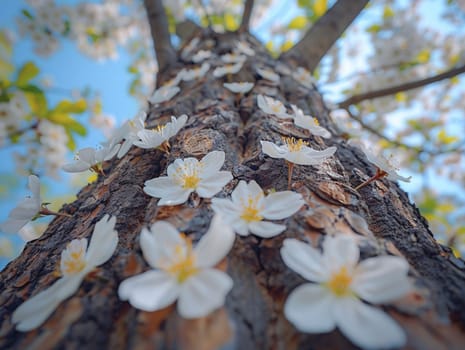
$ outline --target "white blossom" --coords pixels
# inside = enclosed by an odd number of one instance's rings
[[[246,61],[247,57],[243,55],[235,53],[229,53],[221,56],[221,60],[226,63],[239,63],[239,62],[243,63]]]
[[[330,138],[331,136],[330,132],[326,129],[320,126],[317,119],[310,116],[304,114],[303,111],[296,106],[292,104],[291,105],[294,112],[294,123],[298,126],[305,129],[309,130],[311,134],[323,137],[324,138]]]
[[[158,126],[155,130],[148,129],[144,129],[137,132],[138,139],[132,143],[138,147],[147,149],[152,148],[157,148],[167,143],[170,138],[176,135],[179,131],[185,124],[187,122],[188,116],[184,114],[177,118],[173,116],[171,117],[171,121],[164,125]]]
[[[223,83],[223,86],[227,88],[229,90],[235,93],[239,93],[244,94],[248,92],[253,88],[254,84],[255,83],[247,82],[234,82],[232,83]]]
[[[250,232],[262,238],[268,238],[276,236],[285,230],[286,226],[281,224],[277,224],[263,220],[280,220],[289,217],[298,211],[304,203],[302,196],[296,192],[288,191],[275,192],[265,196],[263,191],[257,183],[253,180],[248,183],[241,180],[231,194],[231,199],[217,198],[212,198],[212,209],[217,213],[221,214],[225,221],[227,221],[239,235],[247,236]]]
[[[155,104],[161,103],[167,101],[168,101],[177,94],[180,90],[181,89],[177,86],[162,86],[153,93],[149,100],[150,103]]]
[[[147,115],[145,111],[140,111],[137,115],[130,120],[125,121],[114,133],[108,142],[110,148],[117,144],[122,143],[118,151],[117,156],[118,158],[122,158],[129,150],[133,144],[134,141],[139,140],[138,132],[144,130],[145,126],[145,122]]]
[[[120,146],[119,144],[109,146],[105,146],[98,149],[90,147],[84,148],[76,152],[73,162],[63,165],[62,168],[64,171],[73,173],[76,172],[82,172],[87,170],[91,170],[97,173],[103,173],[102,163],[112,158],[118,153]]]
[[[362,148],[368,160],[376,166],[382,173],[388,179],[392,181],[398,181],[398,180],[406,182],[410,182],[411,177],[406,178],[397,174],[398,169],[393,163],[392,156],[388,159],[381,154],[376,155],[366,148]]]
[[[239,41],[236,43],[236,47],[237,51],[249,56],[253,56],[255,55],[255,51],[245,42],[243,41]]]
[[[279,84],[280,78],[279,74],[276,73],[271,70],[263,68],[257,67],[256,70],[259,75],[265,79]]]
[[[199,79],[205,76],[205,75],[208,71],[210,68],[210,64],[205,62],[199,67],[193,68],[194,69],[185,70],[182,76],[183,81],[190,81],[195,79]]]
[[[40,193],[40,182],[38,177],[34,175],[30,175],[28,179],[28,185],[29,189],[32,193],[32,196],[24,198],[9,214],[7,220],[0,225],[1,231],[8,233],[16,233],[29,222],[34,219],[38,216],[42,206],[42,203]]]
[[[215,68],[213,72],[213,76],[217,78],[222,77],[225,75],[230,74],[235,74],[241,70],[243,65],[243,61],[241,62],[242,61],[232,64],[228,64],[224,66]]]
[[[327,236],[324,241],[322,254],[310,245],[294,239],[285,239],[281,251],[282,258],[286,265],[304,278],[315,283],[302,284],[292,291],[285,303],[284,310],[285,317],[300,331],[311,333],[327,333],[338,327],[341,332],[356,345],[366,349],[395,348],[403,346],[406,341],[406,335],[400,326],[383,311],[365,303],[360,298],[372,304],[385,304],[403,296],[411,290],[411,285],[407,277],[409,266],[404,258],[393,256],[382,256],[369,258],[358,263],[359,257],[359,249],[353,237],[341,235],[335,237]]]
[[[299,83],[307,88],[311,89],[313,84],[315,83],[315,79],[314,79],[309,71],[302,67],[298,67],[295,71],[292,72],[292,77]]]
[[[284,138],[284,145],[278,145],[272,142],[266,141],[260,141],[262,146],[262,151],[269,156],[273,158],[282,158],[291,163],[303,165],[316,165],[320,164],[335,153],[336,147],[332,146],[320,151],[307,147],[308,143],[299,139],[299,140],[292,138]]]
[[[258,96],[257,94],[257,104],[260,109],[265,113],[274,115],[279,118],[283,119],[292,118],[292,116],[287,113],[286,108],[282,102],[278,100],[276,100],[270,97],[259,94]]]
[[[209,50],[200,50],[192,56],[191,59],[194,63],[199,63],[211,57],[212,56],[212,52]]]
[[[227,171],[220,171],[225,159],[225,153],[222,151],[212,151],[206,155],[199,161],[195,158],[177,159],[167,167],[167,176],[160,177],[149,180],[145,182],[144,192],[151,196],[161,198],[157,205],[177,205],[186,202],[189,196],[192,192],[196,192],[201,198],[211,198],[223,188],[233,178],[231,172]]]
[[[62,252],[60,264],[61,278],[48,288],[40,292],[29,299],[19,306],[13,313],[12,322],[16,324],[17,331],[28,331],[38,327],[50,316],[60,303],[68,298],[76,292],[85,276],[96,267],[101,265],[110,259],[116,248],[118,241],[118,234],[114,229],[116,218],[105,215],[94,227],[93,234],[88,247],[86,238],[72,240]]]
[[[194,49],[196,49],[200,41],[201,40],[197,37],[195,37],[183,48],[181,52],[181,56],[183,59],[187,59],[188,57]]]
[[[212,220],[209,230],[202,237],[196,246],[192,247],[192,241],[184,235],[179,233],[170,223],[163,221],[157,221],[148,229],[144,228],[141,233],[141,248],[145,259],[153,269],[125,280],[119,285],[118,293],[121,300],[128,300],[131,305],[139,309],[150,312],[162,309],[177,301],[177,311],[183,317],[189,319],[203,317],[207,315],[224,304],[226,294],[232,289],[233,281],[226,273],[214,268],[228,253],[232,247],[235,236],[233,231],[216,215]]]

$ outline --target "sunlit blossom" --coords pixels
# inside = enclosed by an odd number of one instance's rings
[[[112,159],[118,152],[121,144],[115,144],[117,145],[106,146],[96,149],[90,147],[82,149],[76,152],[73,162],[63,165],[62,168],[64,171],[73,173],[76,172],[82,172],[88,170],[103,174],[102,162]]]
[[[265,79],[279,84],[280,78],[279,74],[276,73],[271,70],[264,68],[257,67],[256,70],[259,75]]]
[[[295,71],[292,72],[292,77],[299,83],[307,88],[311,89],[315,81],[310,72],[306,69],[302,67],[298,67]]]
[[[190,238],[179,232],[169,222],[157,221],[148,229],[144,228],[141,233],[140,244],[145,259],[153,269],[125,280],[119,286],[118,293],[121,300],[128,300],[130,304],[136,308],[149,312],[162,309],[177,301],[177,311],[184,318],[197,318],[206,316],[213,311],[223,305],[227,294],[233,286],[233,281],[226,273],[214,268],[229,252],[232,247],[235,236],[231,228],[223,222],[219,216],[215,215],[211,222],[209,230],[203,235],[198,244],[194,247]]]
[[[246,61],[247,57],[243,55],[235,53],[229,53],[221,56],[221,60],[226,63],[235,63],[242,62],[242,63]]]
[[[241,61],[233,64],[228,64],[224,66],[215,68],[213,72],[214,77],[218,78],[228,74],[235,74],[241,70],[243,65],[243,61],[242,63]]]
[[[253,88],[254,84],[255,83],[247,82],[234,82],[232,83],[224,83],[223,86],[227,88],[229,90],[235,93],[237,93],[244,94],[248,92]]]
[[[116,217],[110,217],[106,214],[94,227],[93,233],[89,246],[86,238],[72,240],[62,252],[60,264],[60,270],[62,277],[49,287],[30,298],[18,307],[14,312],[12,318],[12,322],[16,324],[17,331],[28,331],[38,327],[50,316],[60,303],[68,298],[76,292],[85,276],[96,267],[101,265],[110,259],[116,248],[118,241],[118,235],[114,228],[116,221]]]
[[[183,48],[181,52],[181,57],[186,60],[191,53],[193,51],[196,49],[200,41],[201,40],[197,37],[195,37],[191,40],[190,40],[188,44]]]
[[[407,178],[400,175],[396,172],[399,170],[393,163],[392,155],[388,160],[381,154],[376,155],[369,150],[362,146],[362,150],[363,150],[367,158],[371,163],[375,165],[377,169],[375,175],[369,179],[362,183],[356,187],[357,190],[378,179],[385,177],[392,181],[399,181],[410,182],[411,176]]]
[[[212,151],[206,155],[199,161],[195,158],[177,159],[167,167],[167,176],[160,177],[149,180],[145,182],[144,192],[151,196],[160,198],[158,205],[177,205],[186,202],[189,196],[192,192],[196,192],[201,198],[210,198],[220,191],[228,182],[232,180],[232,174],[228,171],[220,171],[225,159],[225,153],[222,151]]]
[[[212,52],[209,50],[200,50],[194,54],[191,58],[191,60],[195,63],[199,63],[211,57],[212,56]]]
[[[320,126],[317,119],[310,116],[304,114],[303,111],[296,106],[291,104],[294,114],[294,123],[298,126],[305,129],[309,130],[311,134],[325,138],[330,138],[331,136],[330,132],[326,129]]]
[[[171,121],[164,125],[159,126],[155,129],[146,129],[142,130],[137,133],[138,139],[133,142],[134,145],[138,147],[147,149],[154,148],[160,148],[165,151],[169,151],[169,144],[168,142],[170,138],[176,135],[179,131],[185,124],[187,122],[188,116],[184,114],[177,118],[173,116],[171,117]]]
[[[32,195],[25,198],[10,212],[6,221],[0,224],[0,231],[8,233],[17,233],[29,222],[38,218],[39,217],[47,215],[58,215],[69,216],[66,214],[62,214],[53,212],[47,209],[40,196],[40,182],[38,177],[34,175],[30,175],[28,178],[28,187],[32,194]]]
[[[286,108],[282,102],[273,98],[259,94],[258,96],[257,94],[257,104],[260,109],[265,113],[274,115],[282,119],[292,118],[292,116],[287,113]]]
[[[111,138],[108,142],[110,148],[119,143],[121,143],[120,149],[118,150],[117,157],[122,158],[129,150],[133,144],[133,142],[139,139],[137,133],[145,128],[145,122],[147,115],[145,111],[141,111],[132,119],[127,121],[116,130]]]
[[[284,219],[294,214],[301,208],[304,203],[302,196],[296,192],[288,191],[275,192],[265,196],[263,191],[257,183],[253,180],[248,183],[241,180],[231,194],[231,199],[217,198],[212,198],[212,209],[217,213],[221,214],[228,223],[232,225],[234,231],[241,235],[245,236],[251,233],[263,238],[268,238],[276,236],[285,230],[286,226],[282,224],[277,224],[264,220],[279,220]]]
[[[163,86],[156,90],[152,96],[150,97],[149,102],[153,104],[156,104],[171,100],[171,98],[175,96],[180,90],[181,89],[177,86]]]
[[[249,56],[253,56],[255,55],[255,51],[245,42],[243,41],[239,41],[236,43],[236,47],[237,51]]]
[[[185,81],[191,81],[191,80],[203,78],[210,68],[210,64],[205,62],[199,67],[198,67],[190,69],[186,69],[182,75],[182,79]]]
[[[291,138],[283,138],[284,145],[278,145],[272,142],[266,141],[260,141],[264,153],[272,158],[285,159],[288,166],[288,188],[291,187],[292,176],[294,164],[303,165],[316,165],[320,164],[335,153],[336,147],[332,146],[320,151],[308,147],[308,142],[299,139]]]
[[[341,235],[335,237],[329,236],[324,239],[322,253],[310,245],[295,239],[285,239],[281,251],[282,259],[287,266],[307,280],[314,282],[302,284],[292,291],[285,303],[284,312],[287,319],[300,331],[311,333],[323,333],[332,331],[337,327],[353,344],[366,349],[395,348],[403,346],[407,340],[403,330],[396,322],[380,309],[364,303],[361,298],[371,304],[385,304],[404,296],[412,289],[407,276],[409,266],[405,259],[397,256],[382,256],[365,259],[359,263],[359,249],[353,237]]]

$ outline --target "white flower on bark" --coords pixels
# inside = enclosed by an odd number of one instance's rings
[[[118,241],[118,235],[114,228],[116,221],[116,217],[110,217],[106,214],[94,227],[93,234],[89,246],[87,246],[87,239],[73,239],[62,252],[61,256],[60,267],[62,277],[48,288],[40,292],[20,305],[13,313],[12,322],[16,324],[17,331],[28,331],[38,327],[49,317],[62,301],[68,298],[76,292],[85,276],[96,267],[101,265],[110,259],[116,248]]]
[[[189,43],[182,49],[181,53],[181,57],[186,60],[191,53],[191,52],[196,49],[200,41],[199,37],[196,37],[189,41]]]
[[[313,84],[315,83],[315,79],[312,76],[310,72],[306,69],[302,67],[298,67],[292,74],[293,79],[295,80],[305,87],[311,89]]]
[[[194,54],[191,58],[194,63],[199,63],[211,57],[212,56],[212,52],[209,50],[200,50]]]
[[[144,192],[153,197],[160,198],[158,205],[177,205],[186,202],[189,196],[192,192],[196,192],[201,198],[211,198],[223,188],[233,178],[231,172],[227,171],[220,171],[225,159],[225,153],[222,151],[212,151],[206,155],[199,161],[195,158],[177,159],[167,167],[167,176],[160,177],[145,181]]]
[[[114,157],[118,152],[120,148],[120,143],[115,145],[105,146],[99,149],[95,149],[90,147],[79,150],[75,155],[73,162],[63,165],[62,168],[64,171],[73,173],[78,172],[82,172],[88,170],[103,174],[102,163]]]
[[[214,77],[218,78],[228,74],[235,74],[241,70],[243,65],[243,61],[242,61],[232,64],[228,64],[224,66],[215,68],[213,72]]]
[[[284,138],[284,145],[278,145],[272,142],[266,141],[260,141],[262,146],[262,151],[270,157],[280,159],[282,158],[291,163],[302,165],[318,165],[334,154],[337,148],[333,146],[320,151],[307,147],[308,143],[302,140],[297,140],[294,138]]]
[[[147,149],[152,148],[161,148],[166,151],[169,150],[169,144],[168,142],[170,138],[176,135],[179,131],[185,124],[187,122],[188,116],[184,114],[177,118],[173,116],[171,117],[171,121],[164,125],[160,125],[155,129],[145,129],[138,131],[137,135],[138,139],[133,142],[134,145],[138,147]]]
[[[327,236],[323,243],[323,252],[321,253],[310,245],[295,239],[285,239],[281,251],[282,259],[287,266],[307,280],[314,282],[302,284],[292,291],[285,303],[284,312],[287,319],[300,331],[311,333],[323,333],[332,331],[337,327],[353,344],[366,349],[395,348],[403,346],[406,341],[406,335],[400,326],[383,311],[360,300],[360,298],[372,304],[385,304],[406,295],[412,288],[407,276],[409,265],[403,258],[394,256],[381,256],[367,259],[359,262],[359,249],[353,237],[340,235],[335,237]]]
[[[270,97],[259,94],[258,96],[257,94],[257,104],[260,109],[265,113],[274,115],[279,118],[282,119],[292,118],[292,115],[287,114],[286,108],[282,102],[278,100],[276,100]]]
[[[28,187],[32,193],[32,197],[27,197],[22,200],[9,214],[7,220],[0,225],[0,230],[7,233],[16,233],[29,222],[38,217],[40,210],[41,212],[42,204],[40,193],[40,182],[38,177],[34,175],[30,175],[28,179]]]
[[[150,96],[149,102],[155,105],[156,104],[168,101],[177,94],[180,90],[181,89],[177,86],[163,86],[156,90],[151,97]]]
[[[294,214],[301,208],[304,203],[302,196],[296,192],[288,191],[275,192],[265,196],[263,191],[257,183],[253,180],[248,183],[241,180],[231,194],[231,199],[217,198],[212,199],[212,208],[216,213],[221,214],[225,221],[228,222],[239,235],[246,236],[250,232],[262,238],[268,238],[276,236],[285,230],[287,226],[280,224],[276,224],[265,220],[279,220],[284,219]]]
[[[278,83],[280,82],[280,78],[279,74],[276,73],[271,70],[264,68],[257,67],[256,70],[259,75],[265,79],[273,82]]]
[[[185,81],[191,81],[191,80],[203,78],[210,68],[210,64],[205,62],[199,67],[193,68],[194,69],[185,70],[183,74],[182,75],[182,79]]]
[[[243,55],[235,53],[229,53],[221,56],[221,60],[226,63],[239,63],[239,62],[243,63],[246,61],[247,57]]]
[[[255,51],[245,42],[243,41],[239,41],[236,43],[236,47],[237,51],[249,56],[253,56],[255,55]]]
[[[294,114],[294,123],[298,126],[305,129],[309,130],[311,134],[323,137],[324,138],[330,138],[331,136],[330,132],[326,129],[320,126],[317,119],[310,116],[304,114],[303,111],[296,106],[291,104]]]
[[[137,133],[145,128],[145,122],[147,115],[145,111],[141,111],[132,119],[127,121],[121,126],[116,130],[114,134],[108,142],[110,148],[124,140],[122,143],[117,155],[118,158],[122,158],[129,150],[133,144],[133,142],[139,139]]]
[[[149,312],[162,309],[177,301],[177,311],[184,318],[197,318],[206,316],[213,311],[223,305],[227,294],[232,289],[233,281],[226,273],[214,268],[229,252],[233,245],[235,235],[231,228],[223,222],[219,216],[215,215],[211,222],[210,228],[202,237],[196,246],[192,247],[192,241],[184,235],[179,233],[170,223],[163,221],[155,222],[150,229],[144,228],[141,233],[141,248],[145,259],[153,269],[125,280],[119,286],[118,293],[121,300],[128,300],[133,307]]]
[[[248,92],[253,88],[254,84],[255,83],[247,82],[235,82],[231,83],[223,83],[224,88],[225,87],[232,92],[237,93],[244,94]]]
[[[393,163],[392,156],[388,159],[381,154],[377,154],[379,155],[374,154],[366,148],[362,148],[368,160],[378,168],[384,175],[388,179],[392,181],[398,181],[398,180],[406,182],[410,182],[411,176],[407,178],[399,175],[397,172],[399,170]]]

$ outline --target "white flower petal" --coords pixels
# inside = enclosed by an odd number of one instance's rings
[[[336,236],[326,236],[323,243],[324,259],[325,264],[331,272],[337,272],[344,266],[347,268],[349,273],[353,273],[352,272],[359,260],[359,249],[354,238],[350,236],[341,234]]]
[[[177,184],[173,183],[171,179],[167,177],[160,177],[158,178],[152,179],[145,182],[144,192],[152,197],[161,198],[158,203],[159,206],[166,205],[177,205],[186,202],[189,196],[192,191],[191,189],[185,189]]]
[[[178,311],[181,316],[185,318],[199,318],[207,315],[224,304],[227,293],[232,289],[233,281],[228,275],[221,271],[214,269],[205,269],[188,279],[182,286],[178,302]]]
[[[249,228],[247,222],[246,222],[242,219],[238,217],[232,224],[233,230],[238,234],[242,236],[246,236],[249,235]]]
[[[356,345],[365,349],[388,349],[402,347],[406,342],[406,335],[402,328],[390,317],[386,313],[379,309],[367,305],[355,298],[345,298],[336,300],[338,304],[334,305],[333,312],[338,327],[347,338]]]
[[[301,208],[304,203],[304,201],[301,195],[295,192],[289,191],[282,191],[269,194],[264,200],[264,208],[261,213],[265,218],[273,220],[277,220],[286,218],[294,214]]]
[[[318,282],[324,282],[328,280],[330,276],[327,268],[324,263],[324,259],[321,253],[310,245],[295,239],[284,239],[283,246],[280,251],[282,259],[287,266],[307,280]]]
[[[231,194],[231,198],[233,202],[236,206],[240,205],[242,201],[247,201],[249,195],[249,191],[247,183],[243,180],[241,180],[235,188]]]
[[[40,292],[29,299],[22,304],[13,312],[12,319],[12,323],[17,323],[16,328],[19,331],[28,331],[38,327],[49,317],[62,301],[66,299],[76,292],[80,285],[82,280],[81,275],[69,278],[61,278],[48,288]]]
[[[280,159],[281,158],[285,158],[285,157],[288,152],[272,142],[266,141],[260,141],[262,148],[262,152],[271,157]]]
[[[39,203],[40,201],[40,181],[38,177],[34,175],[30,175],[28,178],[28,186],[31,192],[32,192],[33,198],[35,198]]]
[[[227,224],[219,214],[216,214],[211,221],[210,227],[206,234],[202,236],[202,237],[194,249],[196,256],[196,265],[202,268],[215,266],[218,263],[229,253],[234,243],[235,235],[231,226]]]
[[[174,278],[170,275],[162,271],[151,270],[129,278],[123,281],[118,288],[118,294],[121,300],[128,300],[131,305],[135,308],[150,312],[162,309],[173,303],[177,298],[179,294],[179,286]]]
[[[385,303],[402,297],[412,289],[411,284],[407,277],[409,266],[404,258],[393,256],[381,256],[364,260],[356,267],[352,289],[359,296],[363,299],[371,303]]]
[[[265,221],[257,221],[255,222],[250,222],[248,225],[249,230],[254,234],[260,237],[265,238],[270,238],[275,236],[283,232],[286,228],[286,226]]]
[[[170,264],[173,260],[173,253],[177,246],[184,245],[185,243],[179,234],[178,230],[173,225],[168,222],[162,221],[156,221],[149,229],[143,228],[141,232],[140,245],[145,259],[153,268],[161,268],[163,264]]]
[[[335,321],[332,314],[333,298],[326,288],[316,284],[303,284],[293,290],[287,299],[284,306],[284,313],[286,318],[300,331],[310,333],[322,333],[332,331],[335,327]]]
[[[111,258],[118,244],[118,233],[114,229],[116,221],[116,217],[114,216],[110,217],[107,213],[99,222],[97,222],[94,228],[92,237],[89,244],[86,254],[86,261],[89,267],[90,268],[101,265]]]
[[[71,163],[64,164],[62,167],[63,172],[64,171],[73,173],[78,172],[82,172],[88,170],[90,166],[90,164],[81,160],[78,160]]]
[[[223,187],[233,179],[232,174],[228,171],[220,171],[207,178],[202,179],[197,188],[196,191],[200,197],[205,198],[210,198],[222,190]]]
[[[222,198],[212,198],[211,207],[214,212],[222,215],[224,220],[228,221],[229,222],[234,222],[238,216],[239,214],[237,208],[233,202],[231,200]]]
[[[20,219],[8,218],[5,222],[1,223],[0,227],[0,231],[7,233],[16,233],[30,221],[30,219]]]
[[[200,162],[200,163],[202,167],[202,173],[207,174],[213,173],[219,171],[223,165],[225,160],[225,153],[222,151],[212,151],[205,155]]]

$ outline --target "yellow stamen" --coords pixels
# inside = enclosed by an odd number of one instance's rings
[[[319,126],[320,125],[318,120],[316,119],[318,118],[313,118],[313,120],[316,126]]]
[[[192,240],[182,234],[182,238],[186,244],[180,244],[175,247],[175,260],[177,262],[163,269],[174,276],[176,276],[178,283],[183,283],[190,277],[198,272],[198,270],[195,265],[196,259],[193,253],[192,244]]]
[[[338,297],[346,296],[352,293],[351,288],[350,290],[350,285],[352,281],[352,276],[348,273],[347,269],[344,265],[338,272],[332,275],[330,280],[325,284],[331,292]]]
[[[187,167],[185,163],[184,166],[177,169],[176,174],[177,180],[180,185],[185,189],[190,189],[195,190],[197,187],[200,181],[199,170],[197,166]]]
[[[308,146],[309,143],[300,139],[298,139],[298,140],[293,137],[283,137],[282,139],[285,144],[287,145],[290,152],[297,152],[301,150],[303,146]]]
[[[243,209],[241,217],[244,221],[249,222],[247,223],[261,221],[264,217],[260,215],[261,209],[257,208],[257,204],[258,200],[260,197],[257,196],[256,198],[249,197],[246,205],[242,204],[243,205]]]

